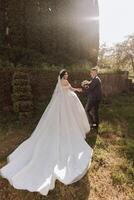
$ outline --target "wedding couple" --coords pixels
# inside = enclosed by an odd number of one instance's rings
[[[98,125],[99,121],[98,116],[98,110],[101,93],[100,89],[101,85],[96,69],[92,69],[91,72],[92,80],[84,85],[82,83],[83,90],[87,92],[88,98],[86,109],[86,113],[80,101],[75,92],[75,91],[82,92],[82,88],[73,88],[68,81],[68,72],[64,69],[59,72],[58,81],[50,102],[43,114],[31,136],[20,144],[7,158],[8,163],[0,169],[1,176],[7,179],[14,188],[26,190],[33,192],[38,192],[46,196],[50,190],[54,189],[56,179],[57,179],[66,185],[71,184],[81,179],[86,173],[90,166],[93,152],[93,149],[85,142],[86,135],[90,130],[90,125],[89,123]],[[94,114],[89,113],[94,109]]]

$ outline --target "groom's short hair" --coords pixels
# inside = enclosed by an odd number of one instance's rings
[[[96,71],[97,74],[98,70],[96,67],[94,67],[90,69],[92,70],[90,71]]]

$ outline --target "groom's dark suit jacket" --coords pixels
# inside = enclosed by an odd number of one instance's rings
[[[91,101],[101,101],[102,96],[101,81],[99,77],[97,76],[95,77],[90,81],[92,81],[89,85],[89,87],[86,92],[88,97],[90,100]]]

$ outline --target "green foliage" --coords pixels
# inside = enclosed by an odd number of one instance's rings
[[[126,70],[129,71],[130,75],[133,75],[134,73],[134,37],[134,33],[133,35],[129,35],[124,41],[119,43],[112,47],[107,47],[106,44],[104,44],[100,47],[99,56],[99,60],[98,64],[100,67],[102,72],[113,71],[111,70],[119,72],[122,70]]]
[[[15,67],[18,66],[30,66],[41,67],[41,64],[45,62],[45,58],[42,54],[37,52],[37,51],[29,49],[27,49],[19,47],[15,47],[9,48],[11,47],[0,46],[0,55],[2,62],[1,64],[4,68],[4,66],[8,66],[9,68],[11,62],[12,63],[13,63]],[[9,66],[8,65],[9,63]]]

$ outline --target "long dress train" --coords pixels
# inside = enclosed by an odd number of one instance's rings
[[[14,188],[20,189],[24,189],[32,192],[35,191],[40,193],[43,195],[47,195],[50,190],[54,189],[56,179],[57,179],[66,185],[73,183],[81,179],[89,169],[92,157],[93,149],[87,144],[85,140],[87,131],[89,133],[90,128],[86,114],[84,109],[79,99],[75,93],[68,88],[64,88],[62,87],[59,79],[55,90],[50,102],[47,107],[33,132],[30,137],[21,143],[7,158],[8,163],[0,169],[0,173],[2,177],[6,178]]]

